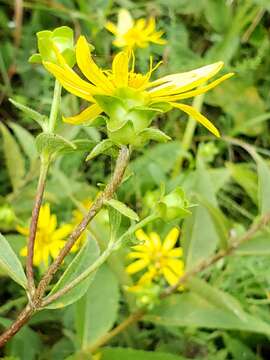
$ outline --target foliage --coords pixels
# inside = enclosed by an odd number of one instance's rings
[[[101,115],[92,128],[87,124],[72,126],[57,118],[55,134],[50,132],[50,111],[54,80],[38,62],[44,60],[59,64],[54,49],[54,41],[60,46],[62,54],[71,67],[74,63],[73,36],[84,34],[95,48],[89,48],[99,66],[106,70],[117,50],[112,43],[113,35],[105,29],[107,22],[116,23],[118,11],[122,6],[128,9],[134,19],[156,17],[156,29],[164,31],[165,45],[153,44],[135,50],[137,69],[144,74],[148,71],[150,53],[154,58],[154,64],[163,61],[153,75],[154,79],[173,73],[185,71],[221,60],[225,62],[225,72],[235,72],[235,76],[208,93],[195,97],[191,106],[207,115],[221,131],[221,138],[215,138],[181,112],[167,108],[132,107],[124,112],[133,112],[132,122],[136,123],[138,112],[147,118],[144,137],[132,128],[132,142],[140,145],[133,153],[121,187],[89,225],[86,239],[79,250],[68,255],[47,294],[47,299],[93,266],[93,273],[87,275],[77,286],[36,314],[29,322],[1,351],[2,359],[56,359],[131,360],[238,359],[261,360],[269,358],[270,317],[269,312],[270,241],[269,228],[258,231],[249,241],[239,246],[232,255],[224,257],[188,280],[181,291],[161,300],[159,296],[167,286],[164,280],[157,281],[147,294],[154,302],[140,322],[125,328],[99,347],[98,343],[113,329],[138,310],[138,293],[127,291],[134,286],[134,279],[125,271],[131,246],[141,246],[131,230],[150,215],[155,214],[145,227],[147,233],[156,232],[163,239],[175,225],[182,230],[177,245],[183,248],[185,271],[190,271],[220,251],[225,251],[262,216],[270,212],[269,127],[267,121],[270,117],[269,88],[269,39],[268,28],[270,7],[267,0],[240,0],[236,1],[214,0],[170,0],[136,1],[80,0],[12,2],[4,0],[0,6],[0,120],[0,223],[1,329],[7,327],[27,302],[25,291],[27,283],[23,267],[25,260],[19,255],[27,240],[17,232],[18,226],[29,226],[41,159],[53,158],[47,182],[44,200],[50,204],[60,223],[77,224],[73,211],[85,212],[84,203],[89,203],[103,190],[109,178],[120,144],[128,142],[129,132],[106,139],[104,128],[109,119]],[[63,90],[60,108],[65,119],[80,111],[87,104]],[[114,252],[98,270],[95,265],[98,258],[115,245]],[[122,107],[118,98],[108,100],[105,95],[100,95],[99,104]],[[45,270],[42,265],[35,270],[36,279],[40,279]],[[35,35],[38,31],[38,55]],[[120,238],[124,246],[116,246]]]

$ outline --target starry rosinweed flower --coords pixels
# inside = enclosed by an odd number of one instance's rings
[[[35,266],[42,264],[48,266],[50,257],[54,259],[58,256],[60,249],[65,245],[65,239],[71,232],[73,228],[71,224],[63,224],[57,228],[57,218],[55,214],[51,214],[50,205],[47,203],[41,206],[38,220],[36,236],[35,240],[34,255],[33,262]],[[27,237],[29,236],[29,228],[25,227],[17,226],[17,231],[23,235]],[[21,249],[20,256],[27,256],[27,245]]]
[[[126,47],[131,49],[137,47],[143,48],[147,47],[149,43],[153,43],[163,45],[167,42],[161,38],[164,32],[162,31],[156,31],[156,26],[154,17],[150,17],[148,21],[142,18],[134,21],[130,13],[127,9],[121,9],[118,13],[118,20],[116,25],[111,22],[107,22],[105,26],[107,30],[111,32],[115,37],[113,44],[118,47]]]
[[[144,270],[144,274],[139,279],[136,285],[130,288],[131,291],[136,291],[160,279],[165,278],[169,285],[174,285],[182,274],[184,273],[184,263],[181,259],[183,252],[182,247],[175,247],[179,234],[179,230],[175,227],[168,233],[163,242],[162,243],[160,237],[156,232],[152,232],[148,235],[141,229],[136,232],[137,239],[143,243],[132,247],[132,251],[128,255],[128,259],[136,260],[126,267],[126,271],[130,274],[134,274]]]
[[[164,134],[161,135],[149,127],[157,113],[167,111],[174,107],[183,111],[195,119],[215,135],[220,136],[216,127],[203,115],[191,106],[178,102],[187,99],[205,93],[233,75],[233,73],[227,74],[206,85],[202,85],[218,73],[223,66],[221,61],[187,72],[168,75],[150,82],[151,75],[159,64],[153,67],[151,58],[149,71],[145,75],[135,72],[135,58],[133,53],[125,50],[118,53],[114,58],[111,70],[103,70],[97,66],[93,59],[90,46],[84,36],[80,36],[76,45],[76,59],[79,68],[88,81],[81,78],[67,63],[65,59],[55,45],[54,49],[59,63],[43,61],[45,68],[52,73],[67,91],[79,97],[88,101],[91,105],[77,115],[62,119],[66,122],[72,124],[87,124],[92,126],[106,124],[108,137],[115,143],[119,145],[131,144],[135,146],[142,146],[146,140],[151,140],[165,141],[170,138]],[[99,117],[104,111],[109,118]]]

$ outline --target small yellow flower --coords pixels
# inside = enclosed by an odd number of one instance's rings
[[[73,225],[73,227],[77,226],[83,219],[92,202],[88,200],[84,200],[81,204],[81,207],[82,208],[73,210],[72,215],[73,213],[73,218],[71,222]],[[84,231],[78,239],[71,249],[71,252],[75,252],[79,250],[80,248],[84,243],[86,239],[86,231]]]
[[[76,57],[78,66],[83,74],[89,80],[86,81],[79,77],[73,69],[68,64],[56,47],[55,50],[59,64],[45,61],[43,63],[46,69],[54,75],[67,91],[79,97],[88,101],[91,105],[84,110],[80,114],[66,118],[63,121],[73,124],[89,123],[95,119],[104,111],[95,98],[96,95],[118,96],[121,97],[121,91],[130,92],[137,94],[136,101],[140,100],[140,105],[148,107],[155,106],[155,104],[166,103],[183,111],[195,119],[215,135],[219,137],[219,132],[215,126],[203,115],[191,106],[177,102],[180,100],[187,99],[205,93],[233,75],[233,73],[227,74],[206,85],[201,86],[218,73],[223,66],[223,62],[220,61],[188,72],[172,74],[151,82],[150,79],[152,72],[156,69],[159,64],[153,67],[151,58],[149,72],[145,75],[135,72],[134,55],[131,51],[121,51],[114,58],[112,65],[112,69],[104,71],[97,66],[92,58],[90,48],[88,43],[84,36],[80,36],[77,42],[76,49]],[[132,64],[130,68],[130,61]]]
[[[70,234],[72,230],[72,226],[69,224],[64,224],[57,228],[57,218],[55,214],[51,214],[50,209],[50,205],[47,203],[41,207],[38,220],[37,230],[35,242],[34,255],[33,262],[35,266],[42,264],[48,267],[49,259],[50,257],[54,259],[58,256],[60,250],[65,244],[65,238]],[[27,237],[29,236],[29,228],[17,226],[17,231]],[[20,254],[22,256],[27,256],[27,245],[21,249]]]
[[[144,243],[140,245],[136,245],[132,247],[133,251],[128,254],[128,258],[136,260],[134,262],[127,266],[126,271],[130,274],[134,274],[142,270],[147,269],[147,270],[140,278],[137,284],[130,289],[136,292],[141,290],[145,286],[150,285],[153,281],[161,278],[165,278],[169,285],[173,285],[177,282],[179,278],[184,272],[184,262],[180,259],[183,254],[182,247],[175,247],[179,235],[179,231],[177,228],[173,228],[167,235],[162,243],[158,234],[152,231],[148,236],[143,230],[138,230],[136,233],[136,237]]]
[[[134,21],[129,11],[125,9],[121,9],[118,14],[118,20],[117,25],[111,22],[107,22],[105,26],[107,30],[111,32],[115,37],[113,44],[118,47],[127,47],[131,49],[137,47],[144,48],[148,46],[150,42],[162,45],[166,43],[165,39],[161,39],[162,34],[163,36],[163,31],[155,31],[155,20],[152,16],[148,21],[142,18],[134,22]]]

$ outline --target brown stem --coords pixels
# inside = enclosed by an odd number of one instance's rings
[[[34,206],[32,211],[32,215],[30,227],[28,243],[27,248],[26,273],[28,281],[28,288],[31,298],[33,295],[35,290],[34,273],[33,268],[33,264],[34,248],[37,229],[39,214],[43,198],[46,180],[47,175],[49,166],[49,162],[43,163],[43,160],[42,160],[40,173],[37,190]]]
[[[1,335],[0,340],[0,348],[5,345],[8,340],[12,337],[20,330],[23,325],[25,325],[33,314],[34,313],[34,309],[29,305],[27,305],[22,311],[19,315],[15,322]]]
[[[113,195],[120,184],[123,178],[125,170],[127,166],[129,158],[129,151],[126,146],[122,146],[117,159],[115,170],[112,177],[110,181],[101,195],[96,198],[89,211],[83,219],[79,225],[74,229],[65,245],[61,250],[58,256],[55,260],[50,266],[38,285],[37,292],[37,297],[40,298],[43,296],[53,276],[57,271],[63,260],[77,240],[86,228],[90,222],[100,210],[104,204],[106,200],[109,200]]]
[[[0,347],[4,345],[9,339],[17,333],[24,324],[26,324],[33,314],[42,307],[42,299],[47,287],[56,271],[57,271],[63,260],[82,233],[86,228],[88,224],[100,210],[106,201],[112,197],[117,188],[121,184],[129,159],[129,151],[127,147],[123,146],[120,151],[117,160],[115,169],[112,178],[101,195],[95,200],[89,211],[81,222],[74,230],[63,248],[60,252],[58,256],[49,268],[41,280],[30,302],[20,314],[13,324],[0,336]]]
[[[251,239],[257,232],[265,227],[270,221],[270,214],[267,214],[262,217],[260,221],[252,225],[248,231],[242,236],[236,239],[231,238],[231,245],[228,249],[220,251],[208,259],[204,260],[195,267],[180,277],[176,284],[168,288],[160,294],[160,298],[162,299],[167,297],[174,293],[178,289],[180,285],[184,284],[189,278],[199,273],[212,265],[222,258],[230,255],[243,243]],[[94,344],[83,351],[85,353],[95,352],[99,348],[107,343],[115,336],[125,329],[129,326],[142,319],[147,312],[147,309],[141,309],[133,313],[126,319],[111,331],[101,338]]]

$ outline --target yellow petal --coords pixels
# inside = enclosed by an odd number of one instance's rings
[[[178,259],[169,259],[167,263],[167,265],[173,272],[179,276],[184,273],[184,262]]]
[[[175,103],[171,103],[172,106],[181,110],[185,112],[190,116],[200,123],[205,127],[212,133],[216,136],[220,138],[220,134],[217,128],[204,116],[194,108],[192,106],[181,104]]]
[[[92,102],[94,101],[92,95],[98,94],[96,87],[88,83],[80,78],[71,68],[65,69],[57,65],[50,62],[43,62],[44,67],[51,73],[53,74],[66,90],[75,95],[82,98]]]
[[[190,98],[207,92],[218,85],[222,82],[228,79],[234,75],[234,73],[229,73],[221,77],[207,85],[195,90],[187,92],[177,95],[173,95],[166,97],[166,96],[158,98],[158,102],[163,101],[175,101]],[[157,99],[154,100],[157,101]]]
[[[125,34],[129,29],[133,27],[134,23],[134,22],[130,13],[127,9],[120,9],[119,13],[118,13],[117,32],[121,35]]]
[[[162,250],[165,252],[167,252],[172,249],[175,245],[178,238],[180,232],[178,228],[174,227],[167,235],[164,241],[162,246]]]
[[[54,232],[55,228],[56,230],[57,224],[57,218],[55,214],[52,214],[50,217],[48,228],[48,232],[50,233]]]
[[[110,95],[113,92],[114,88],[112,84],[99,67],[95,63],[92,58],[89,47],[88,43],[84,36],[80,36],[77,42],[76,47],[76,57],[77,63],[80,69],[87,79],[106,93]]]
[[[223,62],[219,61],[219,62],[214,63],[188,72],[168,75],[151,83],[149,83],[148,88],[155,87],[148,92],[153,96],[162,96],[175,95],[192,89],[202,84],[212,77],[218,73],[223,66]]]
[[[52,242],[58,241],[66,238],[71,232],[73,228],[73,226],[69,224],[65,224],[63,225],[55,231],[54,232],[52,235]]]
[[[42,250],[44,249],[37,249],[35,246],[35,250],[33,260],[34,265],[37,266],[41,264],[42,260],[42,255],[43,257]]]
[[[141,276],[138,282],[138,285],[143,285],[151,283],[154,278],[157,274],[157,270],[153,267],[151,267],[150,269]]]
[[[20,251],[20,255],[24,257],[28,256],[27,255],[27,246],[23,247]]]
[[[65,241],[61,240],[58,240],[51,244],[49,250],[52,257],[54,260],[57,257],[60,251],[64,246],[65,245]]]
[[[145,232],[141,229],[140,229],[136,231],[135,234],[137,238],[139,241],[143,241],[145,242],[149,241],[149,238]]]
[[[114,58],[112,65],[112,70],[114,83],[116,87],[126,87],[128,84],[128,77],[129,73],[128,70],[129,60],[129,56],[128,51],[120,51]]]
[[[143,258],[147,257],[147,254],[142,252],[131,252],[126,256],[130,259],[136,259]]]
[[[158,234],[154,232],[151,232],[149,235],[150,239],[150,243],[153,250],[159,250],[161,246],[161,242],[160,238]]]
[[[172,249],[167,252],[167,256],[171,258],[174,257],[182,257],[183,255],[183,249],[180,247]]]
[[[18,226],[17,224],[16,229],[20,234],[27,236],[29,235],[29,228],[23,227],[19,225]]]
[[[63,117],[63,121],[70,124],[77,125],[89,122],[89,121],[94,120],[97,116],[101,114],[103,110],[102,110],[100,106],[96,104],[93,104],[85,109],[80,113],[76,115],[69,117]]]
[[[105,28],[110,32],[115,35],[117,34],[117,29],[116,25],[109,21],[105,23]]]
[[[149,246],[146,246],[145,244],[143,245],[136,245],[132,246],[132,250],[135,250],[136,252],[140,252],[148,254],[149,252]],[[148,243],[147,245],[149,245]]]
[[[165,267],[163,269],[162,267],[162,272],[166,280],[169,284],[169,285],[173,285],[176,284],[179,278],[174,272],[169,269],[171,268]]]
[[[149,263],[149,259],[141,259],[134,262],[128,266],[127,267],[126,269],[127,273],[132,274],[139,272],[141,270],[146,267]]]
[[[40,208],[38,223],[38,227],[41,228],[48,228],[50,224],[50,204],[46,203]]]

